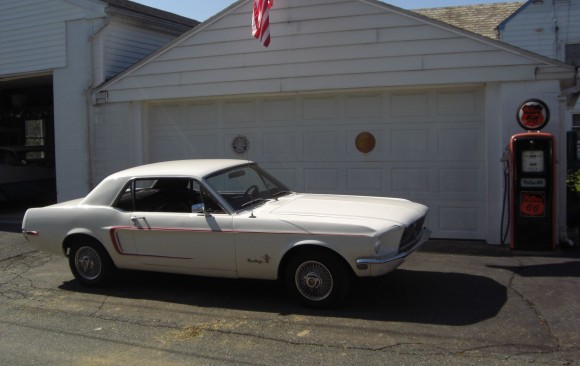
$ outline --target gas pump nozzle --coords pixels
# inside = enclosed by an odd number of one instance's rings
[[[508,144],[504,150],[502,157],[500,160],[503,164],[504,173],[507,175],[510,171],[510,149]]]

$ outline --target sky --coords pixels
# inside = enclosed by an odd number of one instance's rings
[[[199,21],[203,21],[219,12],[235,2],[237,0],[132,0],[138,3],[174,13],[183,16],[194,19]],[[515,0],[386,0],[383,2],[406,9],[428,8],[488,3],[511,2]]]

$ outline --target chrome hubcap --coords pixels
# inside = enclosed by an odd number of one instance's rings
[[[79,259],[79,263],[85,273],[90,272],[94,267],[94,263],[90,257],[88,256],[83,256],[83,257]]]
[[[88,280],[92,280],[96,278],[100,275],[101,269],[101,260],[99,254],[93,248],[89,247],[82,247],[76,252],[75,257],[76,269],[82,277]]]
[[[295,275],[295,280],[296,286],[301,295],[310,300],[315,301],[321,301],[327,298],[331,293],[333,289],[333,278],[331,273],[328,268],[319,262],[313,261],[308,261],[301,264],[297,269]]]
[[[310,273],[305,276],[304,277],[303,279],[307,287],[312,290],[320,287],[322,283],[321,279],[320,279],[316,273]]]

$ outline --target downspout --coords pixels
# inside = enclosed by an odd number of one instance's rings
[[[580,94],[580,68],[576,66],[575,71],[575,77],[572,86],[563,90],[560,96],[565,103],[567,108],[573,108],[578,102]],[[567,221],[564,226],[565,229],[560,229],[560,242],[564,245],[571,247],[578,244],[571,239],[568,234],[568,226]],[[567,207],[567,201],[565,198],[566,205]]]
[[[105,14],[105,20],[98,28],[92,31],[89,37],[91,66],[90,81],[85,93],[85,100],[87,104],[87,117],[86,119],[88,124],[87,129],[88,168],[88,185],[91,191],[94,186],[94,177],[93,154],[92,148],[93,144],[93,140],[92,127],[95,122],[95,111],[94,104],[92,100],[92,93],[95,81],[95,46],[94,41],[104,30],[110,23],[109,17]]]
[[[565,98],[566,100],[567,107],[573,107],[578,101],[580,94],[580,67],[575,67],[575,77],[573,81],[572,86],[562,90],[561,97]]]

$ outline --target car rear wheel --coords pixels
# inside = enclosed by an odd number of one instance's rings
[[[74,242],[70,249],[69,256],[69,265],[72,272],[76,279],[83,284],[90,286],[97,286],[105,284],[111,279],[114,269],[114,265],[108,254],[99,242],[90,238],[83,238]]]
[[[293,296],[306,306],[316,308],[320,308],[329,306],[343,299],[347,294],[350,284],[350,277],[346,266],[334,253],[318,251],[299,253],[291,258],[286,269],[286,283],[289,290]]]

